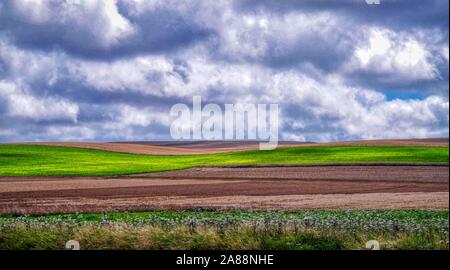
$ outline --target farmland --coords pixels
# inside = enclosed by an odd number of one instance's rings
[[[0,145],[0,176],[114,176],[185,169],[200,166],[249,165],[293,165],[339,163],[448,163],[449,154],[448,147],[394,146],[312,146],[283,148],[270,151],[252,151],[214,154],[179,156],[154,156],[121,153],[90,149],[37,145]]]
[[[97,143],[5,144],[0,146],[0,249],[61,249],[69,238],[79,241],[83,249],[364,249],[366,241],[374,239],[379,241],[382,249],[448,249],[449,168],[448,163],[448,140],[396,141],[292,145],[284,145],[275,151],[254,151],[255,145],[246,144],[214,143],[214,148],[208,148],[212,144],[152,145],[137,143]]]
[[[287,209],[291,210],[318,209],[448,209],[448,166],[370,166],[323,166],[230,168],[208,167],[131,176],[107,177],[2,177],[0,181],[0,214],[33,214],[111,211],[138,211],[150,209],[161,209],[182,210],[200,207],[221,210],[229,209],[266,210]]]

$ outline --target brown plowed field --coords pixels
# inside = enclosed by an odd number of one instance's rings
[[[259,146],[258,142],[246,141],[196,141],[182,142],[158,141],[150,142],[117,142],[113,143],[75,142],[50,142],[28,143],[35,144],[85,148],[128,153],[152,155],[184,155],[207,154],[221,153],[238,151],[257,150]],[[278,147],[324,146],[345,146],[349,145],[358,146],[378,146],[382,145],[391,146],[436,146],[449,147],[449,139],[443,139],[420,139],[398,140],[378,140],[356,141],[342,142],[320,143],[283,142],[279,142]]]
[[[47,145],[54,146],[75,147],[93,149],[117,152],[150,155],[188,155],[209,154],[213,154],[231,152],[242,151],[259,150],[259,144],[250,142],[216,144],[211,141],[211,147],[208,147],[208,143],[198,144],[191,143],[181,144],[163,144],[159,142],[114,143],[76,142],[41,142],[37,143],[26,143],[30,144]],[[278,147],[288,147],[306,145],[302,143],[281,143]]]
[[[302,167],[240,168],[199,168],[181,171],[112,178],[100,177],[6,177],[0,178],[0,214],[90,211],[169,209],[189,209],[199,207],[221,209],[235,208],[246,209],[285,209],[289,210],[308,209],[368,209],[372,208],[383,209],[414,209],[418,208],[437,209],[449,209],[449,171],[448,166],[300,166]]]

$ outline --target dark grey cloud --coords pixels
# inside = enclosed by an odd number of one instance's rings
[[[91,59],[111,59],[149,53],[170,53],[180,48],[184,48],[208,38],[215,33],[205,25],[199,25],[192,21],[189,14],[181,14],[175,10],[165,9],[164,7],[148,11],[138,15],[130,15],[126,6],[120,4],[116,16],[121,16],[129,28],[129,35],[124,34],[123,38],[117,37],[119,41],[110,41],[99,38],[106,31],[111,31],[115,23],[101,18],[101,5],[92,11],[78,14],[72,18],[63,13],[71,12],[67,7],[67,2],[53,1],[48,5],[49,18],[34,20],[29,19],[26,15],[20,13],[17,9],[19,9],[14,1],[8,1],[3,4],[0,16],[0,31],[18,46],[30,50],[42,50],[46,51],[61,50],[79,57]],[[84,20],[86,24],[76,25],[77,20]],[[61,16],[70,17],[58,19]]]

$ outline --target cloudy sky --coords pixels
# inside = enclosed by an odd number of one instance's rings
[[[449,119],[449,61],[448,0],[381,0],[381,5],[367,5],[365,0],[310,0],[300,1],[238,0],[234,1],[110,0],[58,0],[0,0],[0,142],[21,141],[98,141],[170,139],[170,107],[176,103],[191,103],[194,95],[201,95],[204,102],[225,103],[278,103],[280,108],[280,135],[283,140],[325,141],[359,139],[429,137],[448,137]]]

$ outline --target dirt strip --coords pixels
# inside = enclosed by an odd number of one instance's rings
[[[150,155],[193,155],[200,154],[221,153],[226,152],[232,150],[224,149],[193,149],[176,147],[164,146],[157,146],[137,144],[111,143],[93,143],[85,142],[81,143],[73,142],[43,142],[39,143],[30,143],[28,144],[39,145],[59,146],[68,147],[73,147],[84,148],[109,151],[125,153],[141,154]]]
[[[414,183],[392,182],[356,181],[305,181],[301,180],[293,181],[266,181],[255,180],[251,181],[241,182],[230,181],[225,183],[159,185],[135,186],[118,187],[59,189],[28,191],[0,192],[0,200],[13,200],[29,198],[59,198],[80,196],[86,198],[142,197],[151,196],[180,196],[203,197],[244,195],[253,196],[290,195],[321,194],[345,194],[370,193],[427,192],[449,191],[448,184],[442,183]]]
[[[336,166],[322,165],[316,166],[297,166],[275,167],[202,167],[178,171],[147,174],[131,177],[149,177],[154,178],[177,179],[195,178],[196,179],[237,179],[241,180],[250,179],[291,180],[345,180],[402,181],[415,182],[413,181],[426,182],[441,182],[448,183],[449,177],[449,166],[425,166],[379,165],[375,166],[369,165],[350,166],[344,165]]]
[[[234,144],[227,147],[192,147],[192,148],[182,145],[180,146],[154,145],[151,142],[147,143],[110,143],[80,142],[36,142],[31,143],[19,143],[22,144],[43,145],[54,146],[73,147],[101,150],[124,153],[151,155],[162,155],[171,156],[188,155],[211,154],[217,154],[221,153],[245,151],[255,150],[259,150],[259,144],[255,143],[244,143],[234,146]],[[308,144],[288,143],[279,144],[279,147],[294,147]]]
[[[127,153],[154,155],[185,155],[208,154],[253,150],[258,150],[259,146],[258,142],[250,141],[187,141],[183,142],[159,141],[146,141],[142,142],[52,142],[31,142],[25,144],[34,144],[55,146],[76,147],[102,150]],[[340,142],[318,143],[286,142],[279,142],[278,147],[326,146],[418,146],[449,147],[449,138],[439,138],[437,139],[415,139],[393,140],[372,140],[356,141]]]
[[[254,210],[290,210],[294,211],[316,209],[333,209],[337,210],[358,209],[449,209],[449,192],[414,192],[412,193],[378,193],[311,195],[254,196],[222,196],[201,198],[180,196],[164,196],[132,198],[111,198],[107,199],[91,198],[59,198],[37,199],[31,198],[18,201],[0,201],[0,214],[35,214],[58,213],[91,212],[118,211],[170,210],[184,210],[200,208],[223,210],[231,209]]]
[[[448,208],[449,176],[449,166],[302,166],[298,167],[218,168],[197,168],[179,171],[132,176],[114,177],[0,177],[0,214],[82,211],[170,209],[211,208],[280,209],[313,209],[328,208],[332,209],[375,208],[389,209],[394,208]]]

